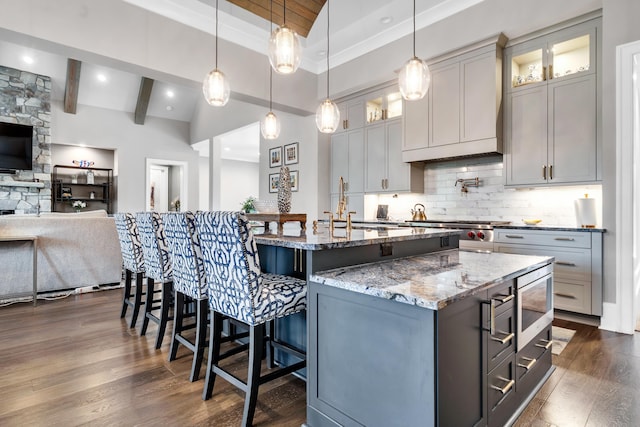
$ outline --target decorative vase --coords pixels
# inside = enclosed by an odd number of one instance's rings
[[[291,208],[291,180],[289,168],[285,166],[280,168],[280,172],[278,186],[278,209],[281,214],[289,213]]]

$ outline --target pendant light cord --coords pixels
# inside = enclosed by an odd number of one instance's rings
[[[331,1],[327,0],[327,53],[326,57],[327,69],[327,99],[329,99],[329,61],[330,51],[329,34],[330,12],[330,2]]]
[[[216,0],[216,6],[215,27],[215,68],[218,69],[218,0]]]
[[[415,44],[416,34],[416,1],[414,0],[413,3],[413,53],[414,59],[416,56],[416,51],[415,47],[416,43]]]
[[[283,3],[283,27],[286,23],[286,0],[284,0]]]
[[[273,69],[274,68],[269,65],[270,75],[270,100],[269,105],[270,113],[272,110],[272,77]],[[271,0],[270,5],[270,33],[273,33],[273,0]]]

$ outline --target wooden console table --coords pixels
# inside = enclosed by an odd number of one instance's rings
[[[273,221],[278,223],[278,232],[283,232],[283,223],[293,221],[300,222],[301,229],[306,230],[306,222],[307,218],[306,214],[300,214],[258,213],[250,213],[246,214],[247,218],[251,221],[264,221],[265,232],[269,227],[269,223]]]
[[[32,242],[32,255],[33,263],[32,268],[33,276],[32,280],[33,288],[33,305],[36,306],[37,304],[37,243],[38,237],[36,236],[24,235],[26,236],[0,236],[0,242]]]

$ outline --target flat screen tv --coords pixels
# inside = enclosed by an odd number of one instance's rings
[[[0,170],[8,171],[23,170],[32,170],[32,164],[33,126],[0,122]]]

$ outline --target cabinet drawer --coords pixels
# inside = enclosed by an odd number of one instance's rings
[[[537,369],[539,364],[543,359],[544,353],[551,353],[551,346],[548,344],[552,342],[551,325],[548,327],[539,334],[526,346],[516,354],[516,375],[518,383],[518,387],[520,387],[520,382],[522,378]]]
[[[555,257],[554,268],[554,279],[559,280],[585,282],[591,282],[591,250],[578,248],[574,249],[568,248],[559,248],[551,246],[518,245],[510,244],[496,244],[496,252],[530,255],[552,256]]]
[[[586,314],[591,314],[591,283],[586,283],[578,284],[559,281],[554,281],[554,308],[583,313]]]
[[[515,351],[515,329],[516,325],[515,318],[515,310],[511,309],[495,317],[495,325],[496,331],[494,335],[488,334],[488,355],[489,371],[496,367],[506,355]]]
[[[514,408],[516,387],[515,372],[515,353],[508,357],[492,371],[488,374],[488,398],[487,402],[488,406],[489,425],[503,425],[513,412]]]
[[[506,286],[500,286],[490,289],[488,296],[490,301],[494,299],[494,304],[496,316],[499,315],[508,310],[512,310],[515,302],[515,281],[511,280]]]
[[[514,229],[496,229],[494,234],[496,243],[510,243],[528,245],[538,245],[564,247],[587,248],[591,248],[591,233],[587,232],[582,232],[538,231]]]

